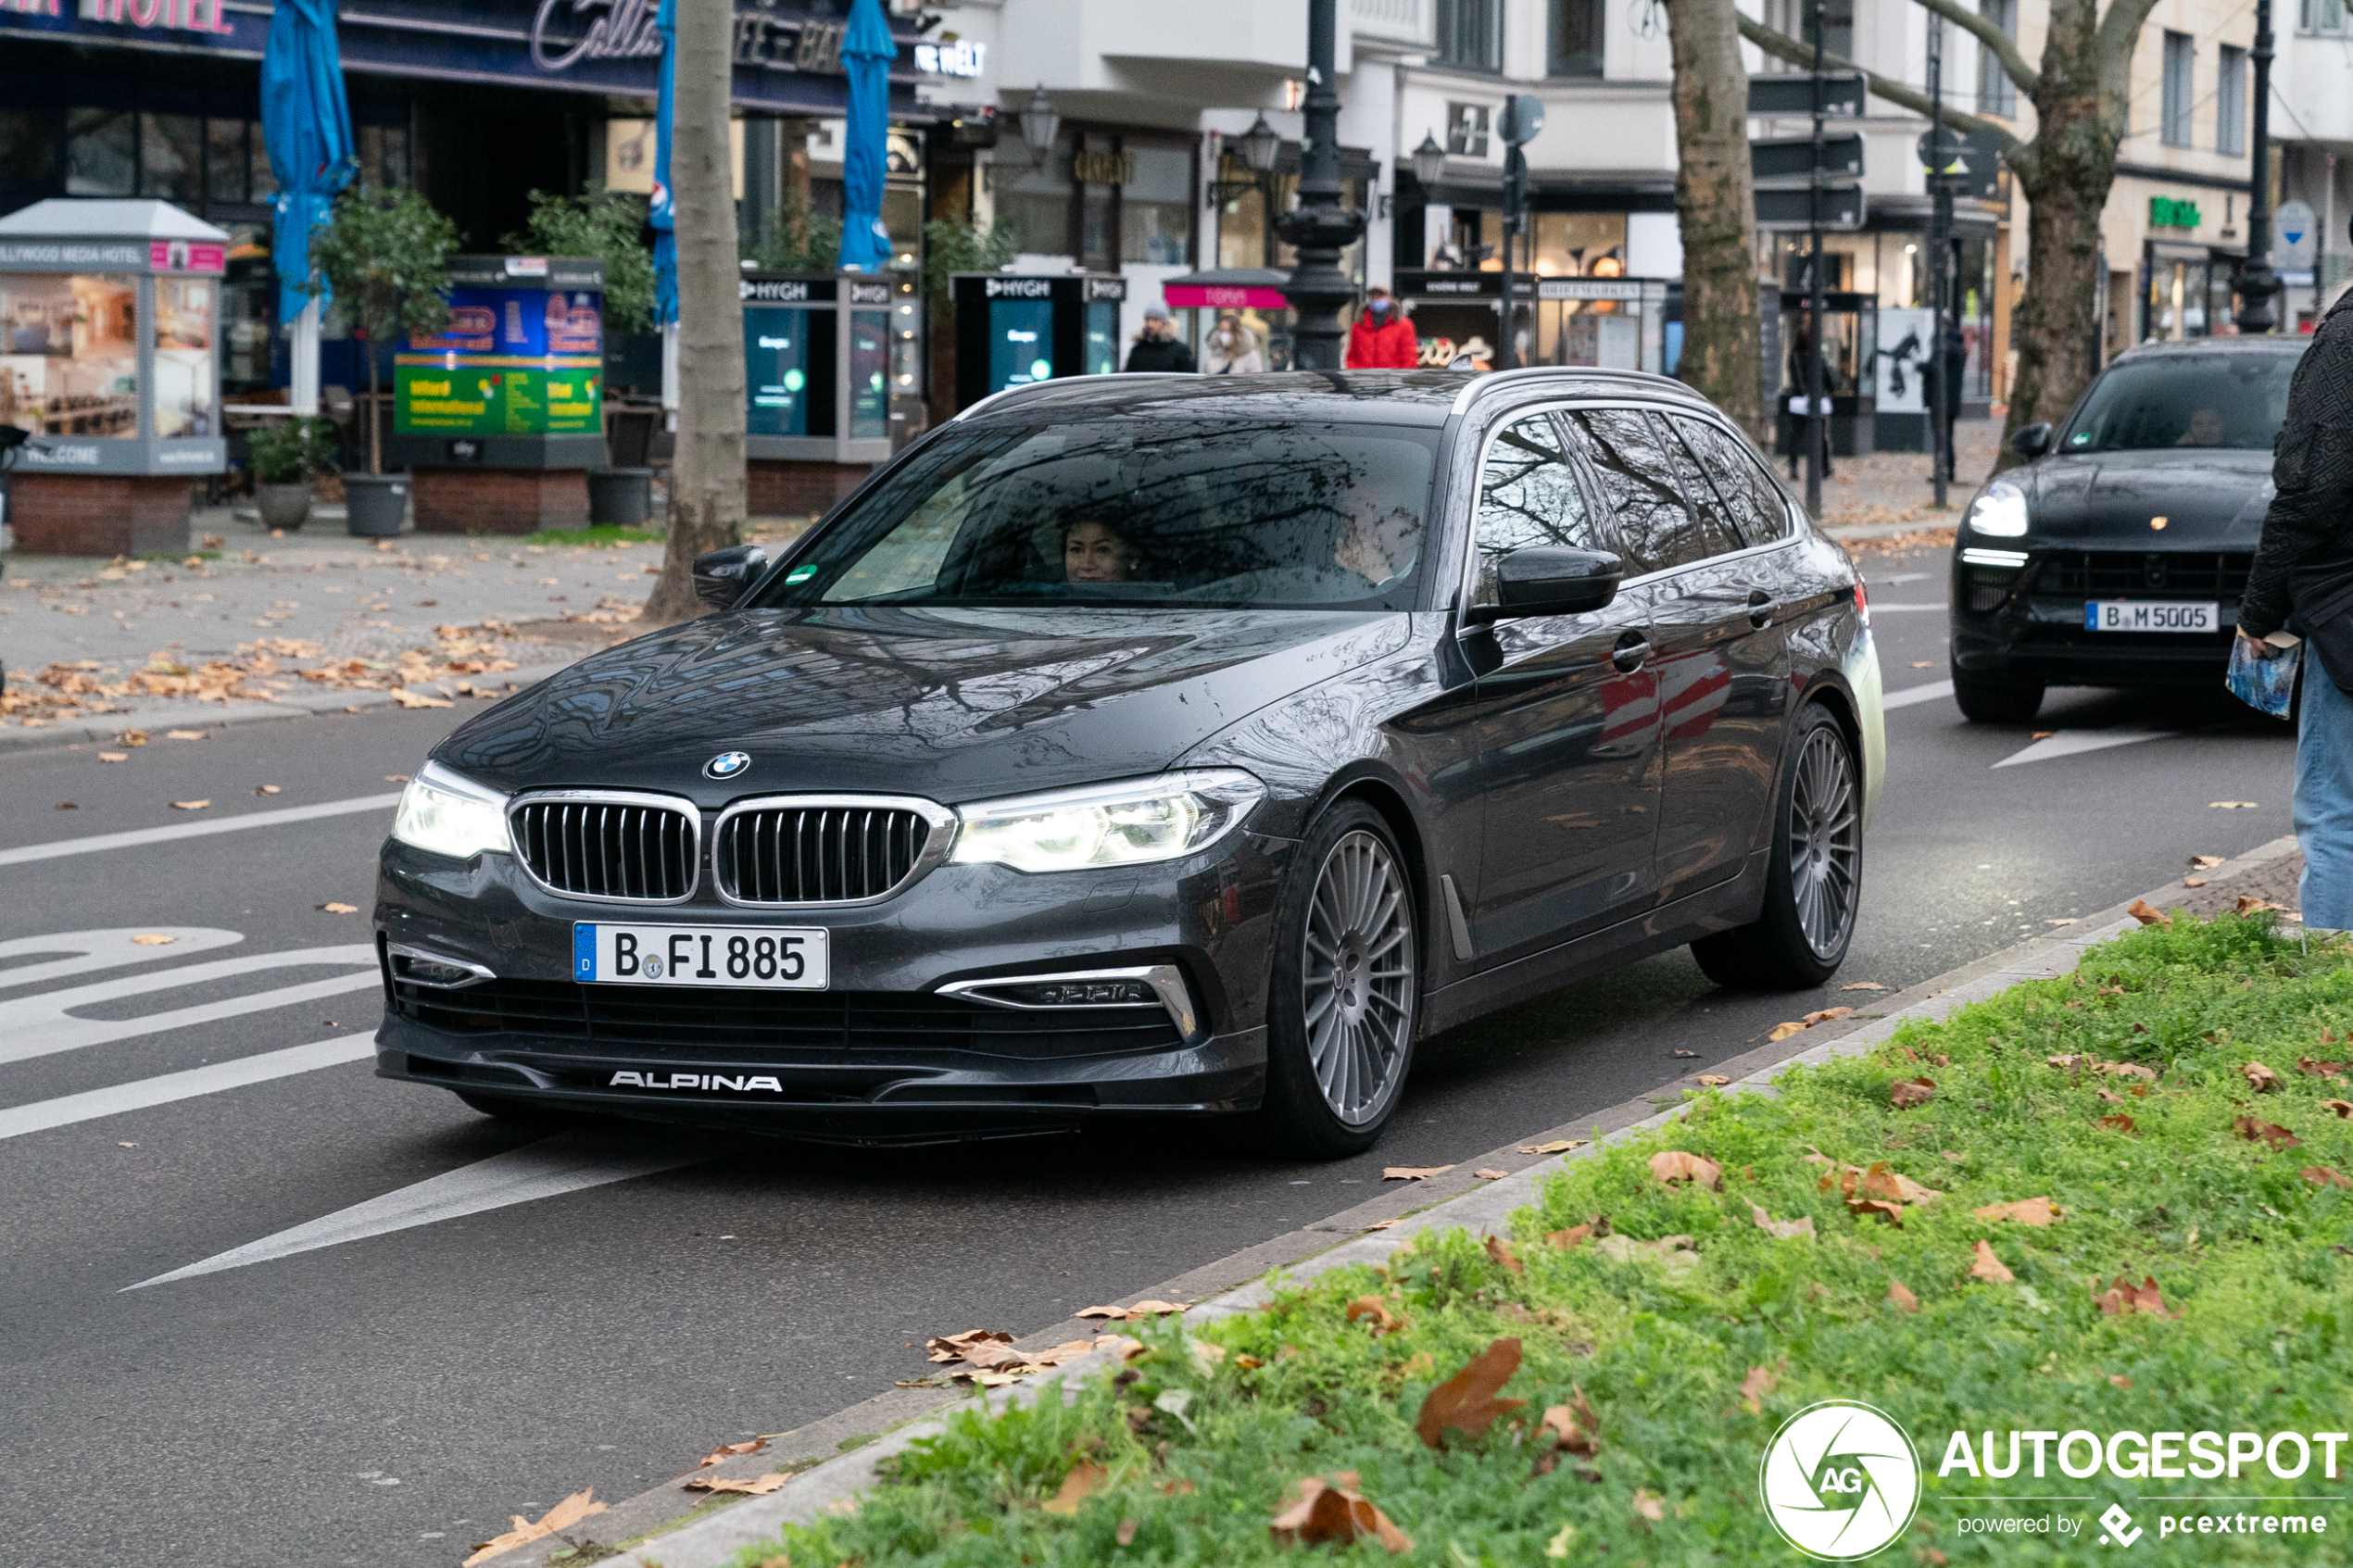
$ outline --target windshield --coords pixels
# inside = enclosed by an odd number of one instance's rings
[[[1111,606],[1406,609],[1422,558],[1437,432],[1403,426],[1258,422],[1142,415],[1078,423],[950,427],[826,527],[809,551],[758,597],[759,606],[1083,604]]]
[[[2116,364],[2098,379],[2058,445],[2061,452],[2214,448],[2271,450],[2283,422],[2291,378],[2298,358],[2295,354],[2261,352],[2173,355]]]

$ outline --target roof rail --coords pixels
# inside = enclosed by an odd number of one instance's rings
[[[1451,412],[1457,417],[1465,412],[1476,396],[1501,383],[1530,378],[1569,370],[1601,368],[1545,365],[1520,367],[1474,375],[1454,399]],[[1613,376],[1639,378],[1674,387],[1695,398],[1701,396],[1692,388],[1674,378],[1645,371],[1612,369],[1607,373]]]
[[[1008,402],[1044,389],[1062,387],[1077,381],[1130,380],[1200,380],[1198,372],[1152,371],[1134,372],[1100,372],[1092,376],[1054,378],[1005,388],[986,396],[952,416],[948,422],[955,422],[991,406]]]

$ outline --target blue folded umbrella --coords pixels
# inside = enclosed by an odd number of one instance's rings
[[[260,86],[262,125],[269,161],[278,184],[273,259],[280,281],[279,315],[283,320],[298,316],[312,297],[304,287],[312,278],[308,243],[312,230],[329,219],[333,198],[358,173],[351,126],[336,38],[334,0],[277,0],[266,39]],[[332,296],[322,288],[319,297],[322,309]]]
[[[844,154],[845,218],[837,264],[842,270],[880,270],[889,262],[892,243],[881,217],[888,128],[888,71],[898,51],[879,0],[854,0],[841,52],[848,81],[847,134]]]

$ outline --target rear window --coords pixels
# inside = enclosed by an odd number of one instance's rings
[[[1387,609],[1409,608],[1422,566],[1437,432],[1412,427],[1349,423],[1279,423],[1154,417],[1055,423],[986,423],[945,432],[830,523],[791,569],[762,591],[760,605],[1058,605]]]
[[[2057,445],[2062,453],[2181,448],[2271,450],[2284,420],[2290,382],[2299,358],[2284,352],[2220,353],[2167,356],[2119,363],[2103,373]]]

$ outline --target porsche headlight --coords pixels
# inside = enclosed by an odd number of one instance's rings
[[[961,863],[996,862],[1031,872],[1149,863],[1175,859],[1206,847],[1238,825],[1265,795],[1261,781],[1240,770],[1198,770],[1118,784],[1095,785],[959,807],[959,826],[950,859]]]
[[[1998,478],[1990,482],[1972,502],[1966,518],[1966,525],[1978,534],[1992,537],[2017,537],[2024,534],[2028,528],[2028,505],[2024,491],[2011,480]]]
[[[512,847],[505,812],[507,797],[436,764],[427,763],[405,788],[396,813],[392,836],[415,847],[463,859],[486,852],[512,853]]]

